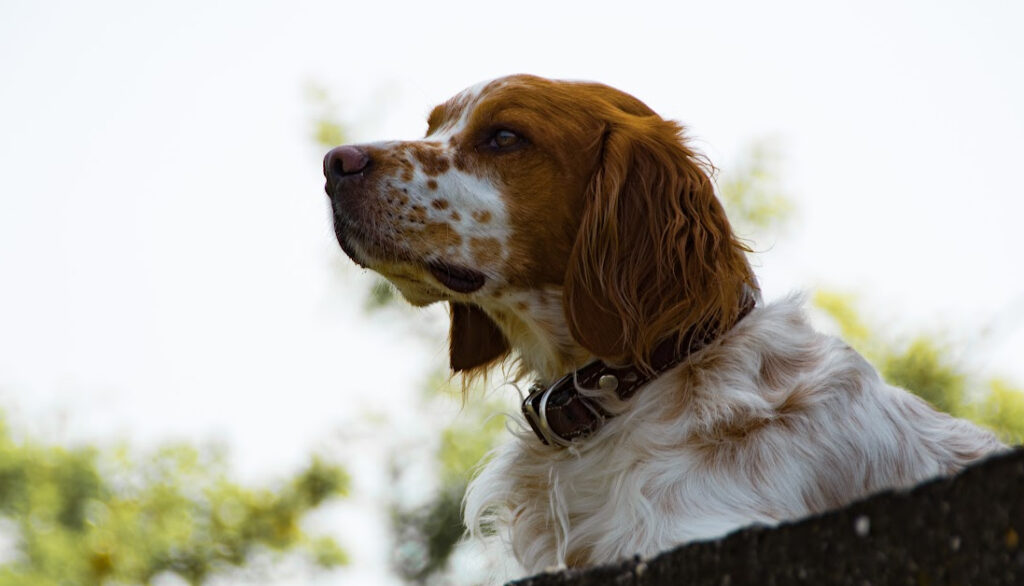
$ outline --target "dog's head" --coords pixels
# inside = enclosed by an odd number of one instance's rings
[[[451,305],[451,365],[454,371],[476,371],[504,358],[514,346],[541,345],[553,372],[593,355],[614,362],[646,363],[654,346],[663,339],[695,327],[717,327],[735,320],[744,286],[756,287],[741,244],[736,240],[714,191],[707,164],[685,145],[678,124],[662,119],[638,99],[602,84],[558,81],[519,74],[473,86],[432,110],[423,140],[338,146],[323,161],[336,235],[344,251],[357,263],[383,274],[414,306],[447,300]]]

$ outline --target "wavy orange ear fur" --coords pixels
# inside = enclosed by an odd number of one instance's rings
[[[484,371],[492,364],[504,358],[510,351],[509,343],[495,322],[478,306],[466,303],[451,302],[450,307],[451,320],[450,331],[450,365],[453,372],[471,374]]]
[[[709,177],[708,166],[684,145],[681,127],[656,115],[633,115],[618,111],[604,133],[601,161],[590,183],[583,218],[569,262],[563,295],[569,324],[575,340],[601,359],[647,365],[652,349],[665,338],[698,327],[727,328],[736,318],[745,286],[758,289],[745,255],[749,249],[735,238]]]

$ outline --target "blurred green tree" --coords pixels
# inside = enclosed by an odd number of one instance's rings
[[[409,509],[400,502],[392,502],[392,531],[396,544],[393,564],[397,573],[408,582],[416,584],[427,584],[447,570],[448,560],[465,533],[465,526],[462,519],[462,500],[473,471],[495,445],[505,430],[505,417],[501,414],[509,409],[509,403],[493,396],[486,396],[482,387],[467,390],[474,397],[464,404],[459,416],[454,422],[440,430],[440,441],[433,457],[440,483],[437,492],[422,505]],[[447,376],[434,376],[426,390],[424,400],[452,400],[460,394],[462,386],[456,386]]]
[[[889,341],[889,335],[864,323],[852,296],[830,291],[817,291],[813,299],[814,305],[825,312],[836,324],[843,338],[877,367],[888,382],[911,391],[929,402],[936,408],[956,416],[972,420],[991,429],[1005,442],[1016,445],[1024,442],[1024,390],[999,377],[976,382],[976,376],[954,358],[949,345],[940,334],[916,334],[907,341]],[[973,392],[969,389],[973,386],[978,388]]]
[[[53,585],[147,584],[168,573],[196,585],[237,568],[258,574],[253,563],[280,560],[286,555],[301,555],[315,568],[332,568],[348,563],[345,552],[332,537],[310,535],[300,527],[303,518],[327,500],[346,495],[350,479],[340,466],[313,456],[308,467],[272,488],[245,487],[229,477],[223,452],[184,444],[166,445],[140,457],[124,446],[105,448],[89,445],[71,448],[48,444],[24,434],[14,434],[0,413],[0,586]],[[336,144],[343,142],[343,126],[322,116],[312,130],[314,141]],[[308,87],[309,101],[323,113],[336,108],[322,88]]]
[[[194,585],[232,567],[243,567],[259,554],[302,553],[319,567],[330,568],[346,563],[345,554],[332,538],[308,536],[300,527],[302,517],[328,499],[346,494],[349,479],[341,468],[316,458],[303,470],[275,490],[247,488],[228,479],[222,454],[214,450],[201,450],[188,445],[169,445],[135,459],[126,447],[105,450],[90,446],[71,449],[49,445],[28,437],[15,440],[6,422],[0,420],[0,518],[0,531],[14,547],[0,567],[0,585],[33,585],[146,584],[167,571]]]
[[[306,100],[313,112],[312,121],[311,137],[316,144],[329,148],[346,143],[346,132],[344,126],[336,116],[339,106],[325,87],[315,83],[308,83],[305,88]]]
[[[763,237],[772,233],[782,231],[792,219],[795,213],[795,206],[785,192],[778,171],[783,157],[778,143],[771,139],[763,138],[754,141],[741,153],[732,166],[718,178],[718,193],[727,211],[731,224],[738,233],[750,237]]]

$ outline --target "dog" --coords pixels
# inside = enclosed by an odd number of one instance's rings
[[[474,85],[432,110],[424,139],[339,146],[325,155],[324,170],[337,241],[353,262],[382,274],[415,307],[446,301],[450,306],[450,367],[472,379],[510,358],[513,378],[535,381],[523,405],[524,429],[496,450],[467,490],[464,515],[473,534],[485,527],[504,529],[513,552],[526,571],[582,566],[655,553],[688,541],[714,538],[750,524],[773,524],[825,511],[883,489],[907,486],[951,472],[1004,447],[990,432],[937,411],[910,393],[886,384],[875,369],[846,343],[811,329],[796,296],[764,304],[746,255],[750,250],[734,235],[709,176],[710,165],[687,145],[679,124],[663,119],[637,98],[604,85],[516,75]]]

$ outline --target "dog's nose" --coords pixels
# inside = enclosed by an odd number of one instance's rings
[[[324,175],[330,184],[335,184],[347,176],[358,174],[366,168],[370,160],[368,153],[361,147],[349,145],[344,145],[335,148],[327,153],[324,159]]]

